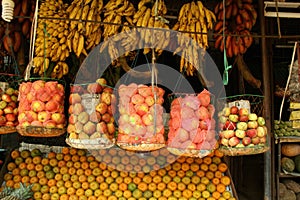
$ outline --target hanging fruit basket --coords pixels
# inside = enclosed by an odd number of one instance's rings
[[[116,103],[116,99],[112,88],[106,85],[106,80],[103,78],[99,78],[96,82],[87,84],[75,84],[71,85],[71,93],[69,97],[69,107],[68,111],[69,115],[69,123],[67,128],[68,136],[66,139],[66,143],[72,147],[86,149],[103,149],[112,147],[115,142],[115,134],[116,130],[113,116]]]
[[[211,94],[207,90],[203,90],[200,94],[173,94],[169,96],[171,99],[170,119],[169,124],[168,140],[167,142],[168,146],[168,150],[172,153],[177,155],[181,155],[193,157],[205,157],[215,149],[217,144],[215,128],[215,121],[213,117],[215,109],[211,101]]]
[[[18,81],[20,77],[18,75],[12,74],[0,73],[0,96],[1,94],[0,103],[0,134],[5,134],[12,133],[16,132],[16,127],[18,123],[17,119],[18,117],[18,85]]]
[[[219,99],[218,103],[220,112],[218,113],[219,133],[219,139],[220,145],[219,150],[223,152],[226,155],[233,156],[258,154],[263,153],[269,150],[270,148],[268,144],[269,141],[267,128],[265,124],[265,120],[262,116],[263,112],[263,96],[257,95],[246,94],[244,95],[230,96],[230,97]]]
[[[132,83],[128,85],[121,84],[118,89],[119,103],[118,107],[119,111],[119,117],[118,124],[119,124],[117,140],[117,145],[124,149],[128,150],[137,151],[151,151],[159,149],[165,147],[164,131],[163,116],[163,107],[162,105],[164,101],[163,96],[165,92],[163,89],[156,86],[139,85]]]
[[[19,113],[18,118],[18,123],[17,130],[19,134],[23,136],[36,137],[54,137],[59,136],[65,133],[66,129],[65,128],[66,123],[65,116],[64,104],[65,92],[65,85],[64,81],[60,80],[45,78],[42,79],[38,78],[30,78],[30,79],[21,83],[19,87],[19,105],[18,109]]]

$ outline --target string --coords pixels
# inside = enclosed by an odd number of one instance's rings
[[[224,9],[223,16],[223,36],[224,52],[223,50],[224,56],[223,54],[224,58],[224,66],[223,79],[223,83],[224,85],[228,85],[228,75],[229,77],[228,73],[229,69],[233,68],[232,67],[232,65],[228,65],[228,61],[227,59],[226,52],[225,35],[225,9],[226,11],[225,6],[225,0],[223,0],[223,11]]]

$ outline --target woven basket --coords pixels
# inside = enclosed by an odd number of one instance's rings
[[[66,131],[66,129],[64,128],[52,128],[38,127],[34,126],[20,127],[18,125],[17,130],[17,131],[21,136],[34,137],[57,137],[63,135]]]
[[[86,139],[78,139],[66,138],[66,143],[70,146],[74,148],[83,149],[107,149],[113,147],[115,143],[115,139],[111,140],[104,138]]]
[[[210,153],[214,151],[215,150],[204,150],[188,149],[181,149],[169,147],[167,148],[169,152],[175,155],[182,156],[193,157],[197,157],[201,158],[205,157],[210,154]]]
[[[7,134],[17,132],[16,127],[12,126],[1,126],[0,129],[0,134]]]
[[[222,146],[219,147],[219,150],[225,154],[223,155],[232,156],[236,156],[249,155],[253,155],[263,153],[269,150],[270,148],[269,146],[265,145],[253,145],[255,146],[250,146],[239,148],[230,147]]]
[[[166,146],[165,144],[152,144],[148,143],[136,144],[131,144],[118,142],[117,145],[121,148],[126,150],[135,151],[145,152],[149,151],[153,151],[158,150]]]

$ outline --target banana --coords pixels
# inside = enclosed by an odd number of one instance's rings
[[[139,11],[142,7],[143,6],[146,4],[151,2],[151,0],[141,0],[138,4],[138,9]]]
[[[150,18],[151,13],[151,9],[149,7],[146,11],[144,16],[143,19],[141,26],[144,27],[146,27]]]
[[[143,16],[147,9],[147,8],[148,7],[144,6],[142,7],[135,13],[133,17],[134,19],[133,18],[133,23],[136,23],[141,16]]]
[[[80,6],[75,6],[75,8],[73,8],[69,16],[70,19],[75,19],[76,16],[80,9]]]
[[[69,71],[69,67],[68,67],[67,63],[63,62],[61,62],[62,67],[63,75],[67,75]]]
[[[201,16],[204,17],[205,16],[205,12],[204,7],[201,1],[197,1],[197,5],[199,9],[200,18]]]
[[[77,55],[78,46],[79,36],[79,32],[76,31],[73,38],[72,44],[72,48],[75,54]]]
[[[84,45],[84,37],[85,36],[81,35],[80,34],[78,44],[77,51],[75,52],[77,57],[79,57],[82,51],[83,51]]]

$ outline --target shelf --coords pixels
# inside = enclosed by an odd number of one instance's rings
[[[277,143],[292,142],[300,142],[300,137],[298,136],[286,136],[282,137],[276,137],[275,140],[276,145]]]
[[[264,13],[265,17],[271,17],[290,18],[300,18],[299,7],[300,9],[300,3],[296,2],[277,2],[277,3],[274,1],[265,1],[264,4],[265,4]],[[274,11],[277,5],[278,8],[278,12]],[[272,10],[267,10],[267,8],[271,9]],[[282,12],[281,9],[284,9]]]

